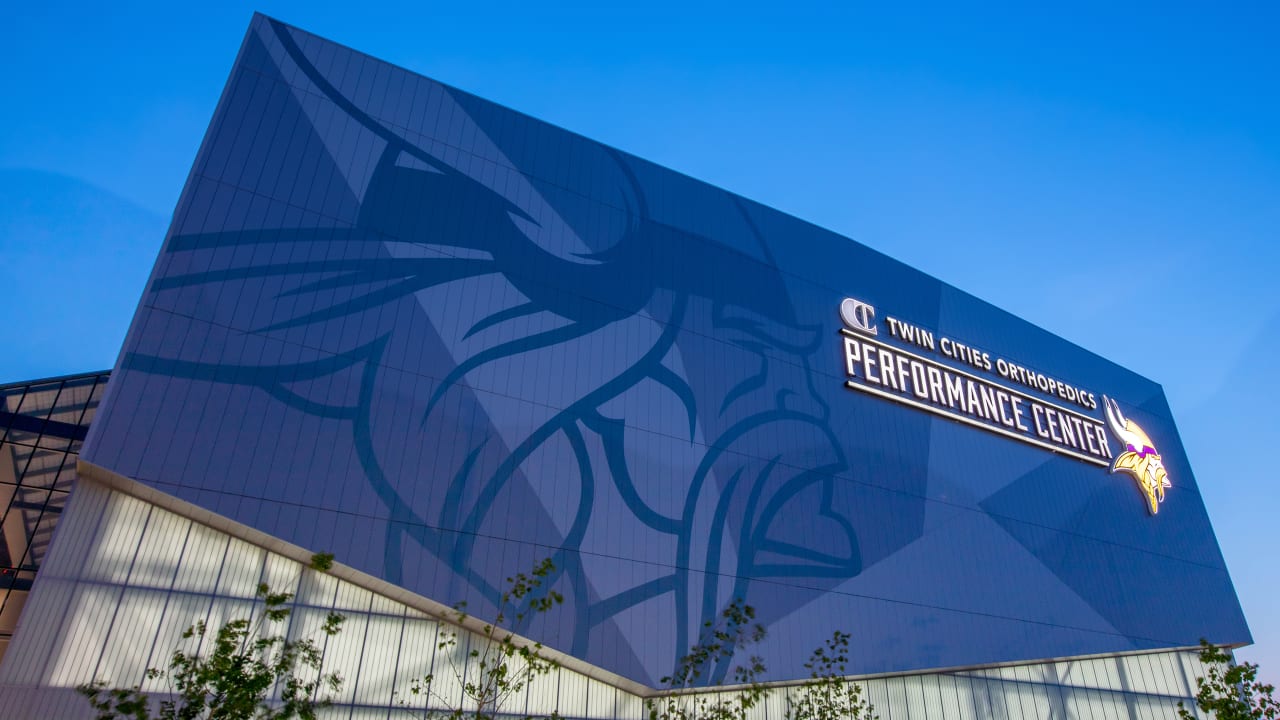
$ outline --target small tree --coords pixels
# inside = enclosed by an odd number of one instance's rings
[[[796,690],[788,690],[785,720],[878,720],[870,703],[863,699],[861,686],[847,679],[848,654],[850,634],[836,631],[823,647],[815,649],[805,667],[810,673],[810,679]]]
[[[195,649],[177,648],[171,656],[167,669],[149,668],[144,675],[149,679],[164,679],[169,687],[168,697],[158,703],[158,711],[153,715],[151,698],[139,688],[110,688],[101,680],[76,688],[98,712],[97,719],[131,718],[138,720],[198,720],[204,718],[224,720],[314,720],[316,708],[329,705],[330,699],[315,700],[321,688],[337,693],[343,680],[337,673],[320,674],[323,656],[314,639],[288,640],[278,625],[289,617],[292,594],[272,592],[265,583],[258,586],[255,594],[263,603],[261,614],[252,610],[249,617],[232,620],[214,631],[208,655],[199,654],[211,630],[204,620],[189,626],[181,636],[184,647],[194,640]],[[328,637],[338,634],[344,616],[330,612],[319,631]],[[332,567],[333,555],[315,554],[309,568],[325,573]],[[277,684],[280,689],[279,701],[268,701],[268,696]]]
[[[536,676],[545,675],[558,666],[556,661],[546,656],[541,643],[527,643],[500,625],[510,623],[517,626],[534,615],[544,613],[563,602],[563,595],[553,590],[538,592],[555,568],[553,562],[548,558],[535,566],[528,575],[521,573],[506,579],[508,588],[501,596],[494,622],[484,624],[468,644],[469,649],[460,652],[458,631],[441,626],[436,649],[448,657],[451,672],[461,689],[461,698],[447,697],[433,689],[436,674],[430,673],[409,683],[408,697],[400,696],[400,705],[408,708],[422,701],[421,718],[494,720],[508,699],[521,692]],[[452,619],[461,625],[468,620],[464,602],[454,606]]]
[[[755,621],[756,610],[739,599],[725,608],[716,620],[704,623],[701,639],[677,662],[676,673],[661,680],[667,692],[645,701],[650,720],[747,720],[748,714],[769,696],[770,688],[762,682],[766,669],[761,656],[751,655],[744,665],[734,666],[731,676],[736,689],[719,693],[713,685],[692,693],[704,677],[744,649],[766,638],[765,626]],[[787,703],[786,720],[876,720],[871,704],[862,699],[862,687],[846,679],[850,634],[837,631],[825,645],[815,650],[805,668],[810,671],[810,678],[797,688],[786,690]]]
[[[650,720],[745,720],[747,713],[767,697],[770,691],[761,681],[766,669],[761,657],[752,654],[743,665],[735,666],[732,671],[733,683],[744,686],[728,694],[706,690],[699,692],[687,692],[697,688],[700,680],[721,664],[728,661],[741,650],[764,639],[766,632],[763,625],[755,621],[755,609],[739,599],[727,606],[716,620],[704,622],[700,639],[678,662],[674,674],[660,680],[668,693],[645,700]]]
[[[1235,664],[1231,655],[1202,638],[1200,657],[1206,667],[1207,675],[1197,680],[1196,706],[1201,710],[1212,714],[1218,720],[1274,720],[1280,717],[1280,702],[1273,698],[1274,686],[1257,681],[1258,665],[1249,663]],[[1179,701],[1177,714],[1184,720],[1193,720],[1197,717]]]

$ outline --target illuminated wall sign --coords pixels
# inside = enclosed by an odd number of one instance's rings
[[[1125,442],[1126,448],[1116,459],[1111,468],[1112,473],[1119,471],[1133,476],[1148,501],[1148,508],[1152,515],[1158,513],[1159,503],[1164,500],[1165,492],[1171,485],[1160,455],[1156,450],[1152,441],[1137,423],[1125,418],[1117,403],[1104,396],[1107,420],[1115,436]]]
[[[847,387],[878,396],[1105,467],[1114,457],[1102,422],[1075,409],[1037,398],[1023,391],[982,378],[969,370],[996,371],[1002,377],[1058,396],[1088,410],[1098,407],[1095,395],[1004,360],[982,350],[891,317],[883,319],[888,335],[903,344],[913,346],[910,350],[880,339],[872,305],[848,298],[841,305]],[[923,353],[939,354],[957,365],[929,357]]]
[[[1170,484],[1159,454],[1143,430],[1121,414],[1117,403],[1105,397],[1107,421],[1114,436],[1126,445],[1117,458],[1102,420],[1085,413],[1099,408],[1097,395],[956,340],[886,315],[882,323],[887,332],[882,335],[873,305],[847,297],[840,306],[846,387],[922,410],[1089,463],[1132,475],[1147,499],[1149,512],[1155,514]],[[1031,394],[1022,388],[1038,391],[1063,401],[1057,403]],[[974,372],[995,373],[1007,383],[987,379]]]

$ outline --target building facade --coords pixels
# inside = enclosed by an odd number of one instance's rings
[[[0,570],[0,656],[2,660],[37,573],[46,556],[55,527],[74,484],[76,460],[107,382],[106,372],[80,375],[0,386]]]
[[[445,608],[461,602],[478,618],[494,616],[505,578],[550,558],[564,605],[513,628],[552,649],[563,666],[507,711],[591,718],[642,718],[644,701],[723,608],[738,601],[755,608],[769,635],[749,651],[767,658],[768,679],[783,686],[806,678],[809,653],[837,631],[853,634],[850,664],[884,717],[1164,717],[1193,691],[1198,639],[1236,646],[1251,639],[1160,386],[844,237],[277,22],[255,15],[175,212],[173,221],[79,459],[79,481],[0,670],[0,701],[72,713],[84,703],[67,688],[95,679],[135,685],[196,618],[226,619],[249,608],[259,580],[297,589],[296,633],[306,633],[330,607],[350,617],[325,659],[349,680],[332,714],[387,717],[409,679],[449,661],[433,652]],[[310,551],[333,551],[340,565],[329,578],[302,569]],[[731,677],[728,660],[705,677],[710,686]],[[783,715],[781,692],[760,713]]]

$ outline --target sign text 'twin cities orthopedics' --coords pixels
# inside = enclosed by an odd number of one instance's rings
[[[888,316],[882,320],[886,333],[881,334],[874,306],[848,298],[840,306],[846,387],[931,413],[1103,467],[1109,466],[1114,456],[1103,421],[1083,413],[1099,406],[1095,395],[953,339]],[[1060,405],[1011,386],[1018,384],[1065,401]],[[968,370],[994,372],[1011,385],[993,382]]]

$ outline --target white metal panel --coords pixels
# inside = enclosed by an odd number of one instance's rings
[[[93,680],[92,673],[96,666],[122,591],[117,587],[86,584],[76,586],[68,612],[67,621],[63,624],[47,676],[41,678],[42,682],[54,686],[71,687]]]
[[[865,685],[865,690],[868,694],[869,700],[878,708],[881,720],[893,720],[889,710],[889,699],[886,681],[882,679],[868,681]]]
[[[1106,720],[1126,720],[1129,716],[1125,694],[1121,692],[1108,692],[1103,690],[1099,692],[1102,709],[1102,717]]]
[[[72,495],[55,531],[56,541],[52,545],[19,620],[14,636],[0,666],[0,682],[24,684],[47,682],[46,673],[64,638],[63,626],[76,593],[75,579],[82,573],[100,529],[111,494],[106,488],[88,483],[82,483]]]
[[[1004,720],[1011,717],[1007,699],[1005,695],[1005,687],[1007,683],[989,678],[985,680],[987,705],[986,717],[998,720]],[[978,683],[985,682],[979,679]]]
[[[1181,664],[1183,675],[1187,678],[1188,695],[1194,695],[1197,687],[1196,678],[1204,677],[1206,673],[1204,666],[1198,655],[1194,653],[1183,653],[1178,656]]]
[[[266,552],[262,549],[236,538],[231,537],[224,559],[216,591],[218,595],[241,598],[254,596],[258,584],[261,579]]]
[[[125,590],[120,599],[97,666],[93,673],[94,679],[101,679],[114,686],[125,687],[141,684],[164,609],[167,593],[159,590],[129,588]]]
[[[560,680],[558,690],[559,701],[558,706],[562,714],[570,718],[587,717],[587,702],[586,693],[587,685],[583,676],[562,669],[558,676]]]
[[[1018,696],[1019,718],[1031,718],[1047,720],[1052,717],[1046,689],[1040,686],[1024,683],[1020,683],[1015,686],[1011,685],[1009,689],[1010,692],[1016,691]]]
[[[643,700],[636,696],[626,692],[618,691],[616,699],[614,717],[620,720],[643,720],[648,717]],[[770,712],[769,717],[775,719],[780,719],[783,715]]]
[[[1056,694],[1057,689],[1036,685],[1028,685],[1024,687],[1025,693],[1023,707],[1024,717],[1032,717],[1046,720],[1062,716],[1056,712],[1060,707],[1060,703],[1055,703],[1053,695]]]
[[[1127,700],[1130,696],[1126,693],[1119,691],[1108,692],[1106,691],[1101,691],[1101,697],[1103,704],[1103,713],[1105,720],[1120,720],[1129,718],[1129,705]]]
[[[348,582],[340,581],[336,596],[332,603],[332,607],[340,611],[350,611],[364,613],[369,613],[372,603],[372,592]]]
[[[1094,659],[1086,659],[1075,662],[1079,669],[1081,678],[1079,684],[1081,687],[1094,688],[1105,687],[1105,677],[1099,677],[1098,661]]]
[[[383,596],[374,594],[372,599],[371,612],[384,615],[392,615],[402,618],[410,614],[408,607]],[[410,616],[417,617],[421,617],[421,613],[415,613]]]
[[[263,570],[259,581],[266,584],[273,592],[285,592],[296,595],[302,573],[306,570],[304,566],[297,562],[274,553],[266,553]]]
[[[1063,661],[1056,664],[1059,683],[1067,686],[1078,687],[1084,687],[1088,685],[1084,676],[1083,661]]]
[[[335,598],[339,583],[338,579],[326,574],[315,572],[304,573],[300,578],[295,600],[300,604],[316,607],[330,608],[334,606]]]
[[[91,483],[80,482],[75,485],[68,498],[67,504],[55,528],[53,539],[37,578],[37,586],[41,577],[78,577],[91,553],[100,522],[105,515],[105,509],[112,493],[105,487]]]
[[[937,687],[939,708],[936,717],[951,720],[961,720],[964,716],[960,707],[960,702],[956,679],[948,674],[931,675]]]
[[[911,718],[928,718],[923,687],[920,676],[908,676],[903,679],[904,694],[906,702],[907,716]]]
[[[983,679],[971,677],[961,674],[950,676],[955,685],[956,702],[962,718],[969,720],[984,717],[978,713],[979,705],[977,695],[980,690],[983,697],[981,707],[985,707],[986,703],[985,696],[985,683]]]
[[[1023,717],[1022,698],[1021,689],[1019,683],[1008,681],[989,681],[988,691],[994,705],[998,707],[1005,717],[1015,720]]]
[[[1063,663],[1051,662],[1027,666],[1028,674],[1032,682],[1051,684],[1055,685],[1060,683]]]
[[[1080,717],[1089,720],[1105,720],[1106,716],[1100,692],[1093,689],[1082,688],[1075,691],[1076,702]]]
[[[128,579],[128,585],[135,586],[169,589],[172,585],[189,530],[191,522],[172,513],[156,508],[151,513],[144,533],[139,543]]]
[[[1151,683],[1149,675],[1149,660],[1147,655],[1132,655],[1113,658],[1111,664],[1119,678],[1118,684],[1121,689],[1131,692],[1152,692]]]
[[[1177,717],[1179,701],[1177,699],[1153,696],[1142,697],[1142,702],[1148,707],[1153,718],[1172,718]],[[1182,703],[1184,708],[1198,718],[1205,718],[1209,716],[1202,712],[1192,699],[1183,699]]]
[[[1069,716],[1068,704],[1062,686],[1057,684],[1049,684],[1044,686],[1050,709],[1050,717],[1057,718],[1065,718]]]
[[[47,681],[45,671],[59,650],[62,627],[67,620],[77,587],[75,581],[37,575],[36,584],[26,604],[13,638],[0,666],[0,683],[20,685],[39,684]]]
[[[120,585],[126,581],[150,512],[150,506],[134,498],[118,493],[112,493],[104,510],[104,515],[98,535],[91,546],[84,570],[80,575],[83,579]]]
[[[193,523],[186,542],[173,583],[173,589],[194,593],[212,593],[216,587],[230,542],[230,537],[204,525]]]
[[[591,718],[614,718],[617,689],[611,686],[593,679],[587,679],[587,705],[585,716]],[[763,713],[766,718],[769,714]]]
[[[527,713],[540,715],[549,713],[556,708],[559,697],[559,676],[562,670],[558,669],[535,678],[531,681],[528,690]]]
[[[365,633],[369,617],[367,613],[359,613],[347,612],[342,627],[342,631],[336,635],[329,637],[313,632],[309,635],[318,643],[322,643],[324,650],[323,663],[321,672],[326,674],[336,672],[344,679],[340,692],[334,695],[334,703],[351,703],[358,680]],[[327,612],[314,610],[309,616],[309,624],[317,622],[322,623]]]
[[[944,714],[941,699],[941,689],[938,675],[925,675],[918,678],[923,704],[923,717],[934,718],[941,718]]]
[[[1192,653],[1169,653],[1160,655],[1161,664],[1155,666],[1154,672],[1160,673],[1160,680],[1167,694],[1188,697],[1194,696],[1197,691],[1195,678],[1186,673],[1183,658]]]
[[[527,688],[518,693],[509,693],[507,697],[502,699],[501,706],[497,709],[501,713],[511,713],[515,714],[524,713],[528,705],[528,694]],[[527,671],[527,665],[520,657],[512,657],[507,666],[513,677]],[[491,647],[491,659],[495,652],[499,650],[499,643],[494,643]],[[473,635],[473,639],[479,639],[483,636]],[[500,640],[501,635],[494,638]]]
[[[1177,652],[1141,656],[1144,675],[1144,683],[1148,693],[1161,695],[1190,695],[1194,693],[1193,689],[1189,688],[1184,684]]]
[[[777,688],[766,697],[754,713],[755,716],[764,720],[780,720],[785,717],[787,710],[794,698],[794,690],[790,688]]]
[[[389,706],[392,702],[392,695],[395,689],[399,639],[404,627],[404,618],[385,614],[370,615],[365,638],[364,656],[360,665],[354,702],[361,704]]]
[[[389,713],[389,709],[385,707],[378,708],[357,706],[351,710],[350,716],[351,720],[387,720]]]
[[[235,597],[213,596],[206,596],[209,601],[203,619],[207,623],[206,644],[210,643],[215,636],[218,629],[235,620],[257,617],[257,611],[263,605],[251,596]]]
[[[1154,714],[1157,706],[1149,701],[1148,696],[1142,695],[1133,695],[1127,698],[1131,715],[1134,720],[1162,720],[1163,716]]]
[[[1203,666],[1199,661],[1198,656],[1193,653],[1184,652],[1169,655],[1168,658],[1173,669],[1170,674],[1176,681],[1174,687],[1178,690],[1177,694],[1189,697],[1195,695],[1198,690],[1196,679],[1204,676]]]
[[[0,707],[5,713],[5,720],[47,719],[54,718],[58,720],[88,720],[94,717],[89,704],[71,688],[30,686],[0,686]]]
[[[145,667],[167,670],[172,655],[182,644],[182,634],[198,621],[207,618],[211,604],[211,598],[203,596],[180,593],[170,593],[163,613],[163,617],[158,624],[146,663]],[[164,690],[167,686],[165,679],[157,679],[144,680],[142,687],[144,691],[153,692]]]
[[[348,720],[351,715],[351,710],[350,706],[337,705],[318,709],[316,713],[318,720]]]
[[[1117,665],[1122,660],[1119,658],[1100,658],[1093,661],[1100,683],[1100,687],[1113,690],[1126,690],[1131,688],[1126,687],[1119,674]]]
[[[432,671],[432,664],[437,638],[437,624],[430,620],[406,618],[399,641],[399,657],[394,682],[397,693],[397,705],[401,700],[413,708],[426,707],[427,697],[410,695],[409,689],[413,681],[420,679]]]
[[[1153,673],[1160,673],[1159,681],[1167,694],[1188,697],[1194,696],[1197,691],[1195,678],[1186,673],[1183,658],[1193,653],[1170,653],[1160,655],[1160,663],[1154,666]]]
[[[322,653],[322,657],[326,653],[328,639],[321,629],[328,613],[328,609],[303,607],[294,607],[288,619],[288,628],[286,636],[290,642],[309,640],[313,642]],[[297,674],[300,679],[309,681],[315,679],[320,672],[311,670],[301,669]],[[330,693],[325,689],[318,694],[322,697],[330,697]],[[344,684],[349,688],[350,679],[346,678]],[[281,687],[276,687],[276,695],[278,698]]]

